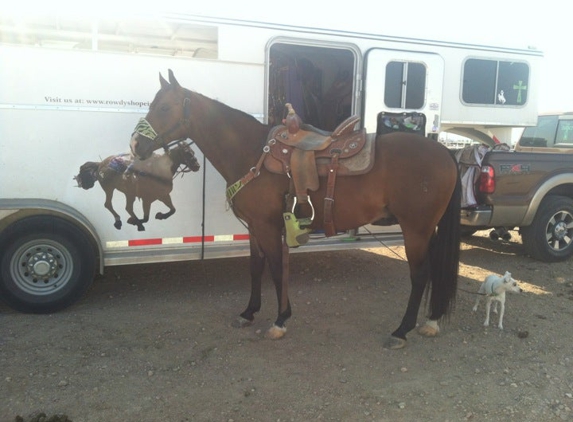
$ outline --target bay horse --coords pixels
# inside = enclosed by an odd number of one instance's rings
[[[100,162],[87,162],[80,166],[80,173],[73,178],[78,182],[78,186],[86,190],[92,188],[97,180],[105,193],[105,208],[109,210],[114,217],[114,227],[119,230],[122,226],[121,216],[114,210],[112,202],[113,194],[116,189],[124,194],[126,198],[126,210],[130,216],[127,222],[138,227],[138,231],[145,231],[144,223],[149,221],[150,208],[152,203],[157,200],[163,202],[170,210],[165,213],[158,212],[155,216],[156,219],[163,220],[174,214],[176,210],[170,196],[173,186],[173,179],[177,173],[197,172],[200,166],[191,147],[186,143],[181,142],[176,147],[167,150],[165,154],[153,154],[147,161],[141,161],[129,154],[109,156]],[[144,215],[142,219],[138,218],[132,208],[136,198],[141,198]]]
[[[425,291],[429,297],[429,319],[418,331],[424,336],[435,336],[439,331],[438,321],[449,315],[454,305],[457,285],[460,243],[460,185],[457,165],[448,149],[437,142],[419,135],[404,133],[394,133],[375,137],[375,163],[371,171],[361,175],[338,178],[336,184],[336,201],[333,212],[334,224],[339,231],[346,231],[383,219],[397,221],[401,227],[410,271],[411,291],[405,313],[400,325],[391,335],[384,346],[395,349],[406,346],[406,334],[416,327],[418,313]],[[285,200],[290,184],[288,175],[272,173],[257,164],[261,159],[270,128],[250,115],[181,86],[170,69],[167,81],[159,74],[160,86],[145,118],[141,120],[131,138],[130,147],[134,155],[143,160],[172,140],[191,138],[225,180],[229,187],[238,181],[249,180],[232,200],[232,210],[248,227],[250,235],[250,258],[251,292],[247,307],[234,324],[240,327],[250,325],[261,306],[261,278],[267,261],[276,290],[279,316],[265,335],[273,340],[283,337],[286,331],[285,321],[292,315],[288,294],[288,245],[283,240]],[[317,214],[310,228],[321,229],[324,212],[323,200],[326,192],[326,178],[321,176],[318,190],[309,193]]]

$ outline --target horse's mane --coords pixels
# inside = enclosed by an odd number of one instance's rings
[[[209,101],[218,108],[222,108],[226,111],[231,115],[234,120],[235,116],[237,120],[242,119],[255,123],[263,127],[269,127],[250,114],[232,107],[215,99],[206,96],[202,94],[189,89],[183,88],[184,90],[193,95],[200,97]]]

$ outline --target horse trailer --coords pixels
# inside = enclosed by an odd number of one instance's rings
[[[416,112],[425,115],[425,134],[437,140],[440,132],[450,132],[491,144],[495,138],[507,143],[512,129],[536,124],[539,71],[542,54],[534,50],[433,41],[327,29],[189,15],[143,16],[130,19],[56,16],[14,17],[4,14],[0,19],[0,142],[0,295],[6,303],[18,311],[44,313],[65,309],[83,295],[97,272],[103,273],[106,266],[249,256],[248,228],[235,218],[225,199],[226,183],[199,151],[195,151],[202,170],[174,178],[171,196],[176,212],[165,220],[150,219],[142,225],[119,224],[104,206],[105,194],[102,189],[78,190],[79,169],[86,162],[100,163],[107,156],[129,154],[129,140],[136,123],[146,114],[157,86],[159,74],[173,68],[181,84],[247,113],[272,126],[282,121],[285,103],[292,102],[303,121],[330,132],[351,114],[360,116],[359,127],[376,133],[380,113]],[[296,252],[375,247],[403,244],[399,225],[372,224],[330,237],[314,232],[309,243],[292,251]],[[112,201],[121,217],[128,218],[123,199],[117,191]],[[151,206],[153,214],[166,208],[156,201]],[[152,177],[144,173],[121,177]],[[137,202],[134,214],[143,215]]]

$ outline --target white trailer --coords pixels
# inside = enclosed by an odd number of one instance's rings
[[[96,271],[115,265],[205,259],[248,255],[248,231],[226,207],[224,181],[197,152],[203,167],[201,173],[192,173],[174,181],[173,199],[177,212],[167,220],[149,220],[143,232],[128,223],[116,230],[112,216],[103,206],[105,193],[97,186],[89,191],[79,189],[74,178],[83,162],[100,160],[111,155],[126,153],[131,132],[158,88],[158,74],[173,68],[182,85],[251,114],[266,123],[279,123],[285,101],[292,102],[305,121],[328,131],[351,114],[358,114],[368,132],[376,132],[378,112],[422,112],[427,118],[426,135],[436,138],[441,131],[451,131],[489,143],[494,135],[501,138],[514,127],[535,125],[537,116],[538,71],[542,54],[536,51],[429,41],[323,29],[192,16],[137,17],[132,19],[43,17],[28,19],[0,16],[0,207],[0,295],[12,308],[30,312],[52,312],[70,305],[86,291]],[[328,238],[318,233],[296,252],[371,247],[381,241],[391,246],[402,242],[399,226],[369,226]],[[116,191],[113,204],[123,214],[124,198]],[[152,205],[152,216],[164,206],[157,202]]]

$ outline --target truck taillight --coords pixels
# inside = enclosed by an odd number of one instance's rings
[[[494,179],[495,173],[493,167],[485,165],[481,168],[479,190],[481,193],[490,194],[495,191],[495,177]]]

